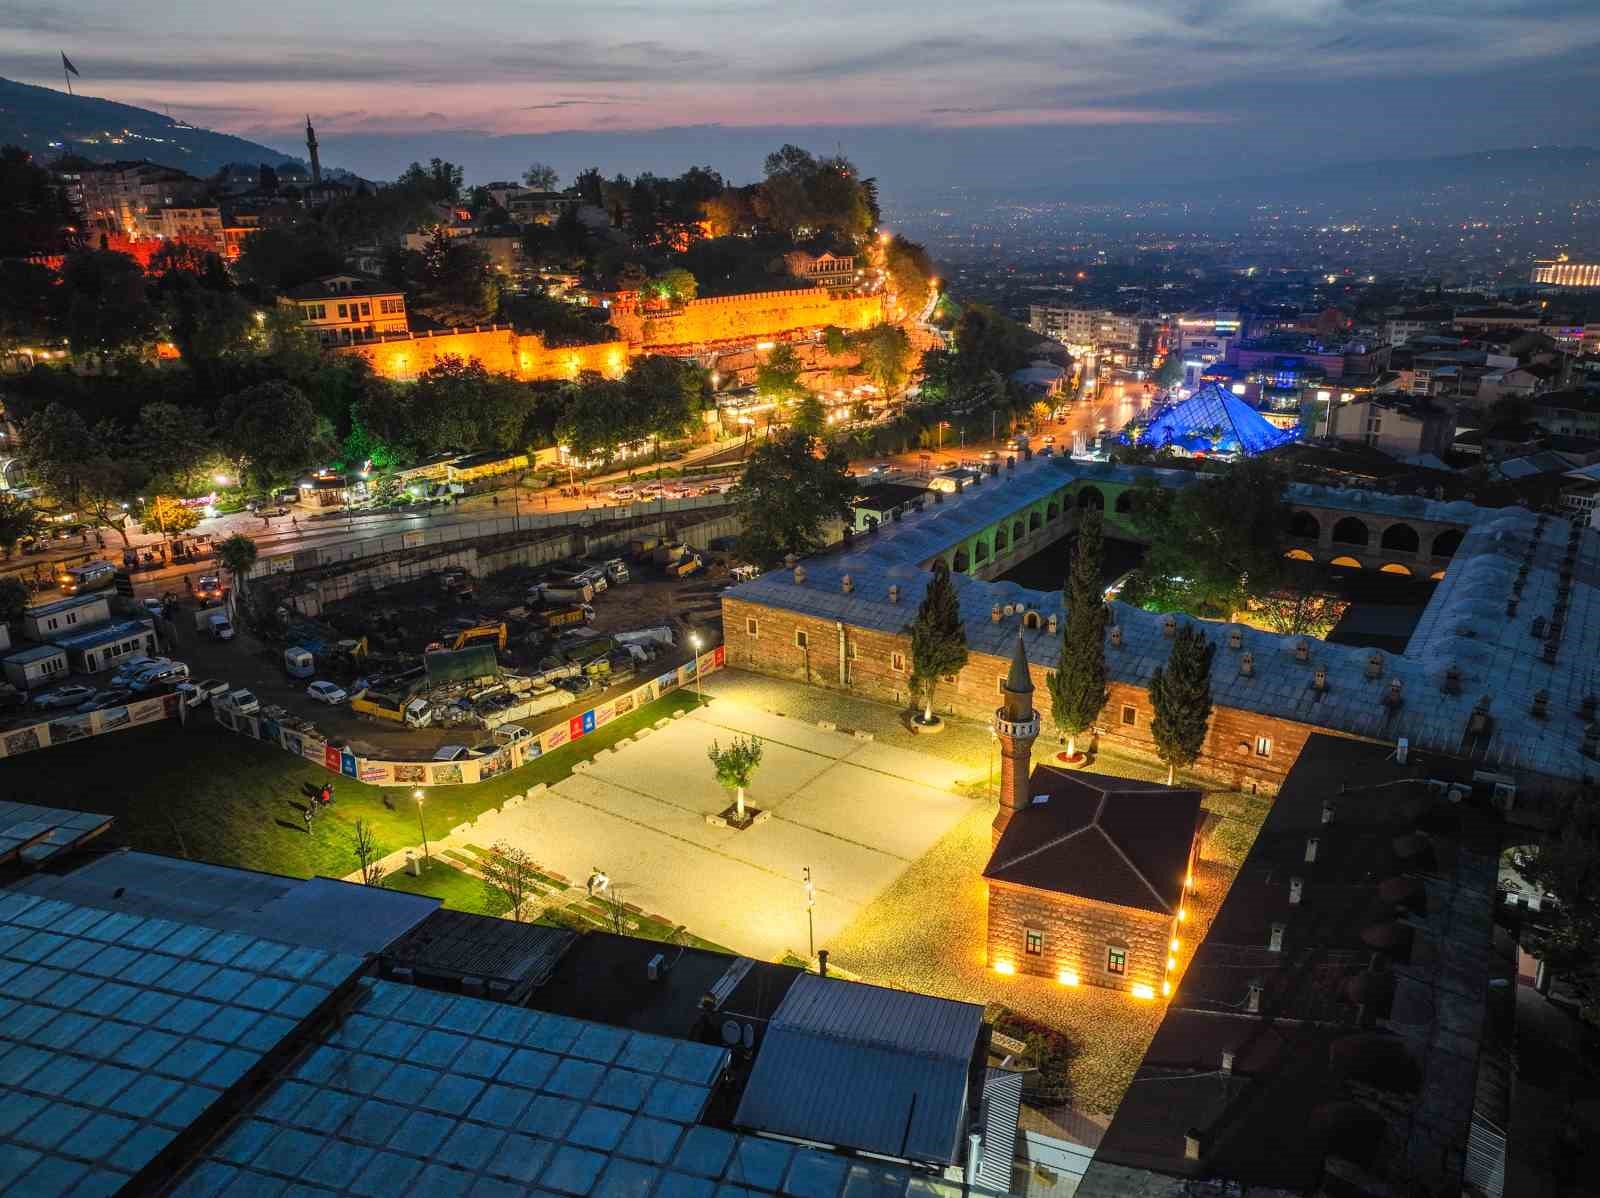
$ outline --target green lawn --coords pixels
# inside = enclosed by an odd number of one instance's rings
[[[403,869],[385,877],[383,884],[386,888],[440,898],[446,906],[459,910],[488,915],[504,915],[510,905],[501,895],[489,893],[481,880],[435,856],[423,873],[416,877],[406,874]]]
[[[371,821],[381,854],[419,844],[422,836],[411,789],[370,787],[201,720],[187,729],[172,720],[0,761],[0,795],[18,801],[110,814],[118,820],[111,837],[136,849],[294,876],[344,876],[360,866],[352,848],[354,821]],[[476,785],[429,788],[422,815],[430,837],[442,838],[450,829],[536,783],[552,784],[569,775],[574,764],[659,719],[695,706],[694,692],[679,690],[605,726],[600,730],[506,775]],[[308,801],[301,788],[331,781],[335,787],[335,804],[319,812],[308,832],[303,814]]]

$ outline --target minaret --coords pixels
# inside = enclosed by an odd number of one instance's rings
[[[1033,687],[1021,631],[1019,626],[1017,641],[1010,669],[1002,687],[1004,702],[996,711],[994,729],[1000,743],[1001,765],[999,807],[993,823],[992,843],[996,846],[1014,814],[1030,803],[1031,747],[1041,731],[1039,716],[1033,705]]]
[[[312,182],[312,186],[319,186],[322,180],[318,150],[318,144],[309,114],[306,116],[306,143],[309,155]]]

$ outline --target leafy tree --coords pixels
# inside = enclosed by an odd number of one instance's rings
[[[160,317],[149,296],[144,273],[137,261],[127,255],[104,250],[71,254],[62,265],[59,294],[61,328],[75,353],[101,355],[143,346],[154,339]]]
[[[736,819],[742,823],[746,818],[745,791],[762,759],[763,747],[761,740],[753,735],[748,738],[735,737],[731,744],[724,750],[716,739],[706,752],[714,767],[718,783],[726,789],[736,791]]]
[[[537,895],[535,862],[527,851],[509,842],[496,842],[479,860],[485,893],[491,902],[501,900],[507,904],[509,917],[514,921],[521,922],[527,913],[526,908]]]
[[[447,357],[421,374],[403,400],[404,423],[400,436],[388,438],[412,445],[418,457],[449,450],[509,449],[523,443],[522,430],[530,409],[528,388],[512,377],[489,372],[480,362]]]
[[[1296,587],[1266,595],[1252,601],[1249,608],[1274,632],[1286,636],[1312,636],[1323,640],[1337,623],[1348,604],[1336,597]]]
[[[1151,729],[1160,757],[1169,767],[1167,785],[1173,785],[1176,768],[1191,766],[1203,749],[1212,707],[1210,675],[1215,646],[1193,626],[1186,623],[1178,630],[1166,665],[1155,669],[1148,687],[1153,713]]]
[[[800,380],[802,366],[796,350],[789,344],[781,344],[769,351],[765,361],[758,364],[755,376],[755,386],[758,393],[781,405],[797,400],[808,394]]]
[[[11,624],[20,620],[31,603],[31,595],[26,585],[16,575],[2,575],[0,579],[0,624]]]
[[[1164,357],[1161,365],[1154,376],[1154,380],[1158,387],[1164,390],[1176,386],[1181,383],[1184,377],[1184,364],[1182,355],[1175,350],[1171,350]]]
[[[1109,699],[1105,678],[1104,631],[1107,616],[1101,581],[1103,542],[1102,514],[1090,508],[1082,512],[1069,576],[1065,590],[1066,620],[1062,630],[1060,667],[1047,676],[1054,723],[1067,737],[1067,756],[1076,757],[1076,737],[1090,728]]]
[[[500,286],[485,251],[468,239],[451,237],[441,228],[436,228],[421,252],[406,253],[401,260],[404,283],[416,293],[413,305],[417,311],[445,323],[477,323],[492,317],[497,310]]]
[[[1559,901],[1544,904],[1536,920],[1523,923],[1522,945],[1538,957],[1580,996],[1589,1019],[1600,996],[1600,821],[1596,817],[1592,793],[1578,796],[1551,833],[1517,865],[1523,877]]]
[[[37,535],[44,527],[44,518],[31,502],[9,491],[0,491],[0,549],[7,560],[11,557],[18,543],[25,538]]]
[[[67,228],[74,223],[71,207],[51,172],[33,162],[31,153],[15,145],[0,147],[0,259],[6,259],[60,253],[67,243]]]
[[[604,202],[602,192],[604,180],[598,168],[591,167],[579,173],[574,180],[574,186],[578,192],[582,203],[594,207],[602,207]]]
[[[523,174],[524,183],[530,188],[540,191],[549,192],[555,190],[559,180],[558,172],[552,166],[539,162],[533,162]]]
[[[909,340],[905,330],[897,325],[883,323],[853,335],[850,340],[852,346],[860,356],[862,371],[884,392],[893,392],[903,385],[907,377],[911,353]]]
[[[1030,348],[1036,339],[1029,331],[991,306],[982,304],[966,304],[956,324],[953,337],[962,376],[970,380],[992,370],[1004,377],[1027,365],[1030,358]]]
[[[501,299],[499,319],[514,326],[520,331],[538,333],[547,346],[555,347],[594,344],[618,339],[616,329],[601,316],[597,319],[600,310],[555,299],[536,291],[527,294],[506,296]]]
[[[826,413],[820,400],[814,395],[808,394],[796,404],[789,423],[791,428],[815,437],[821,437],[827,429]]]
[[[247,576],[258,560],[258,548],[254,540],[242,534],[233,534],[216,545],[216,554],[219,562],[229,573],[234,585],[234,590],[240,594],[244,594]]]
[[[908,316],[920,313],[927,303],[934,272],[932,261],[924,246],[895,235],[884,248],[884,266],[894,291],[898,295],[902,309]]]
[[[325,225],[309,222],[263,228],[246,239],[233,268],[237,275],[262,298],[345,270],[344,258],[335,236]]]
[[[556,439],[579,461],[598,460],[608,465],[616,456],[622,445],[642,439],[648,432],[628,401],[628,389],[624,382],[587,374],[565,388],[562,409],[555,427]]]
[[[941,678],[957,673],[967,664],[968,652],[957,596],[948,565],[941,557],[934,561],[931,578],[915,618],[907,630],[911,639],[911,687],[914,697],[920,698],[923,704],[922,724],[932,724],[935,692]]]
[[[215,450],[209,421],[200,410],[162,401],[146,404],[140,409],[138,422],[133,431],[134,445],[154,481],[170,485],[184,493],[192,493],[203,465]]]
[[[693,273],[680,267],[667,270],[653,281],[653,287],[656,293],[669,303],[676,305],[684,304],[695,299],[698,294],[698,284]]]
[[[318,443],[317,415],[303,392],[289,383],[277,380],[255,385],[225,398],[221,405],[220,431],[222,443],[234,460],[244,464],[261,490],[304,466],[308,458],[332,447]]]
[[[784,431],[755,450],[738,485],[733,489],[733,500],[743,520],[742,551],[752,560],[770,568],[789,554],[805,557],[823,546],[823,530],[828,521],[846,519],[856,488],[847,471],[847,458],[841,446],[824,444],[806,433],[793,429]]]
[[[393,469],[384,469],[379,475],[373,487],[373,501],[378,506],[386,506],[399,502],[404,492],[399,479]]]
[[[55,323],[52,313],[56,283],[55,274],[44,266],[20,260],[0,260],[0,348],[10,349],[49,339],[54,335]]]
[[[155,497],[147,508],[144,523],[146,527],[154,527],[165,536],[179,535],[196,527],[202,518],[199,509],[185,505],[175,498],[163,495]]]
[[[382,885],[386,871],[381,861],[384,853],[378,845],[372,823],[367,820],[358,818],[353,827],[352,847],[359,864],[362,883],[368,886],[377,887]]]
[[[449,161],[434,157],[426,167],[414,160],[396,181],[399,187],[417,191],[436,202],[457,202],[460,198],[464,175],[461,167]]]
[[[706,372],[693,364],[660,355],[649,355],[630,362],[625,381],[625,387],[639,427],[659,442],[677,439],[685,435],[699,410],[709,382]]]
[[[76,411],[57,401],[24,421],[22,458],[29,474],[59,510],[73,512],[94,526],[116,530],[127,544],[128,503],[145,480],[141,468],[127,457],[124,431],[107,419],[90,426]]]

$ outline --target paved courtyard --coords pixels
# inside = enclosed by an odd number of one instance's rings
[[[765,960],[808,951],[803,871],[809,865],[816,888],[816,945],[825,947],[910,866],[983,803],[967,796],[984,775],[969,766],[765,712],[727,696],[596,760],[523,806],[482,816],[470,834],[483,847],[502,840],[524,847],[540,865],[579,880],[602,868],[625,901],[685,925],[697,936]],[[772,813],[765,822],[743,832],[709,825],[704,818],[727,807],[731,797],[718,786],[706,751],[712,743],[754,734],[762,740],[765,754],[747,793],[747,804]]]

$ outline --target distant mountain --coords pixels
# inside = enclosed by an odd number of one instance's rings
[[[96,161],[143,160],[174,167],[204,178],[230,163],[292,165],[307,170],[304,159],[238,137],[197,128],[157,112],[93,97],[79,96],[0,78],[0,144],[18,144],[43,160],[68,152]]]

